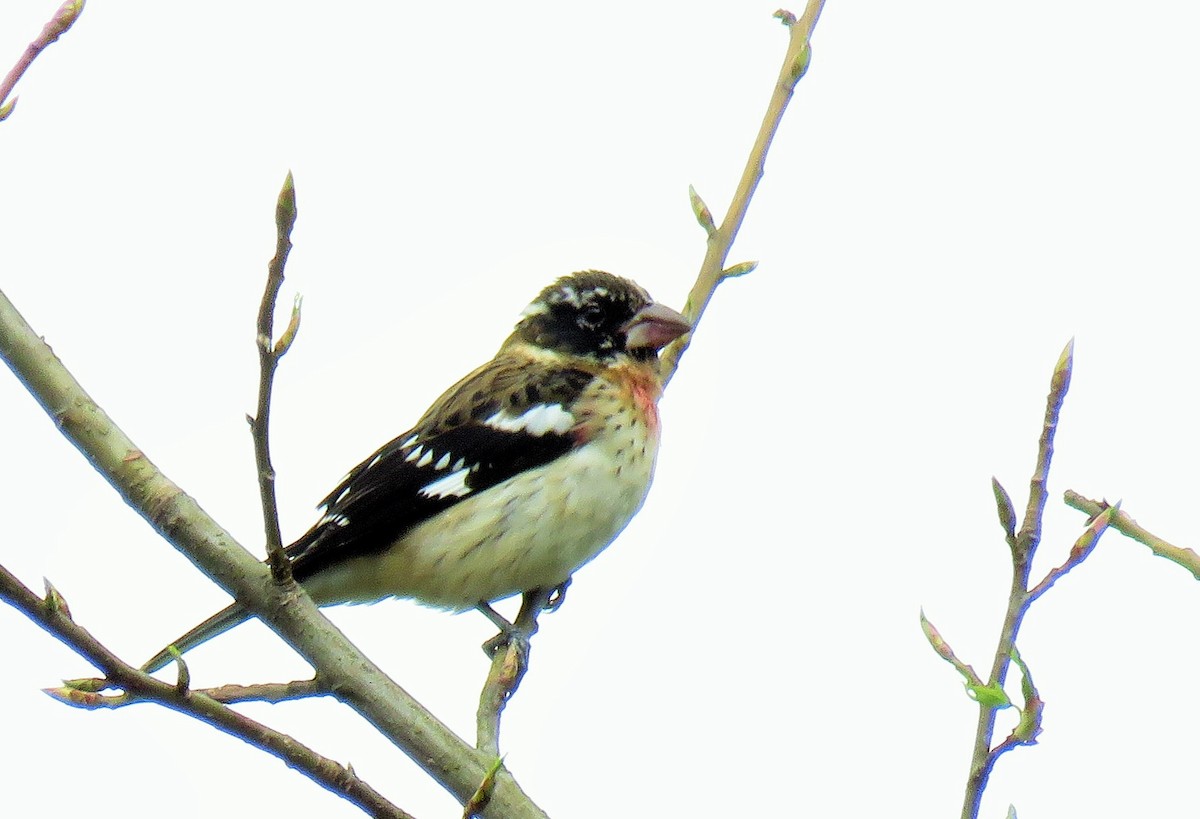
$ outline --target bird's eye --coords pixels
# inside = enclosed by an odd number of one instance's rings
[[[587,330],[594,330],[600,327],[603,323],[605,314],[602,308],[596,305],[587,305],[581,309],[577,321],[580,327]]]

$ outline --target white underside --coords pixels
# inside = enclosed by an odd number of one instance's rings
[[[330,568],[306,582],[307,590],[319,604],[375,601],[389,596],[412,597],[428,605],[459,610],[535,588],[555,588],[609,545],[641,507],[652,479],[657,443],[642,424],[624,425],[622,434],[604,435],[549,464],[528,471],[462,501],[410,532],[399,544],[384,553],[358,558]]]

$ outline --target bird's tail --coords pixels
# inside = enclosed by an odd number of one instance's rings
[[[233,603],[190,630],[159,652],[142,666],[141,670],[151,673],[164,667],[173,660],[172,647],[181,654],[249,619],[252,615],[239,603]]]

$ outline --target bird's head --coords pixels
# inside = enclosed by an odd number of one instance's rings
[[[523,312],[514,332],[518,338],[542,349],[606,361],[625,355],[640,360],[653,359],[662,348],[691,329],[691,325],[683,315],[653,301],[645,290],[632,281],[605,272],[591,270],[565,276],[543,290]]]

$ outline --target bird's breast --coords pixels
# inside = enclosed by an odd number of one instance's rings
[[[657,414],[649,385],[640,386],[625,382],[600,384],[587,403],[589,413],[580,420],[581,444],[553,461],[521,473],[460,502],[410,531],[393,547],[377,555],[362,556],[327,570],[305,584],[319,603],[324,587],[341,599],[325,602],[371,601],[390,596],[410,597],[432,606],[461,610],[531,589],[556,587],[610,544],[642,506],[652,480],[658,444]]]

